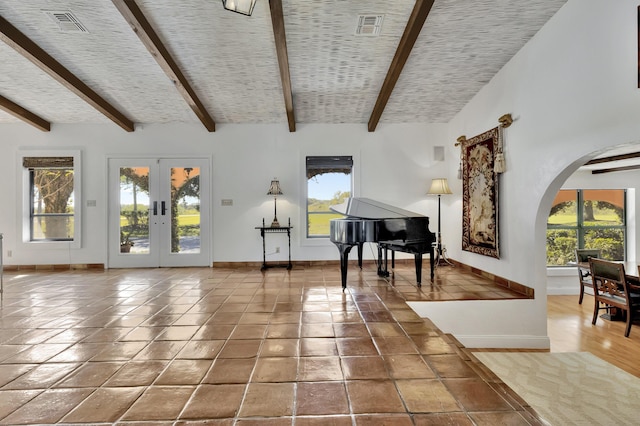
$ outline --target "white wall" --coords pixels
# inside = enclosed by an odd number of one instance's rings
[[[640,138],[640,91],[637,86],[637,2],[629,0],[569,0],[541,30],[450,123],[450,142],[463,134],[470,137],[497,125],[497,118],[506,113],[512,113],[516,121],[505,132],[505,149],[508,171],[502,175],[500,183],[500,238],[502,258],[498,260],[466,252],[461,250],[461,211],[459,197],[451,199],[445,225],[450,256],[465,263],[534,288],[536,300],[527,308],[527,320],[517,331],[503,323],[505,318],[520,318],[520,306],[508,304],[474,306],[474,318],[481,317],[484,328],[475,330],[476,334],[492,335],[502,333],[514,337],[539,336],[542,343],[546,337],[546,280],[545,237],[546,221],[553,198],[567,178],[582,164],[600,151],[616,145],[637,142]],[[467,316],[468,304],[460,302],[450,312],[431,319],[444,331],[454,330],[456,321]],[[461,184],[454,188],[460,195]]]
[[[4,233],[5,264],[107,263],[107,158],[111,156],[210,157],[212,161],[213,262],[262,261],[261,239],[255,227],[260,225],[263,217],[269,224],[273,217],[273,198],[266,195],[270,181],[274,176],[280,179],[284,195],[278,198],[278,218],[282,224],[290,217],[294,230],[292,238],[292,259],[297,260],[338,260],[338,251],[330,241],[308,243],[304,241],[305,171],[304,161],[306,155],[351,155],[355,156],[356,195],[370,197],[436,218],[436,204],[425,195],[431,178],[438,177],[446,167],[446,162],[433,161],[433,145],[444,145],[447,138],[446,125],[380,125],[375,133],[367,132],[366,124],[350,125],[299,125],[295,133],[289,133],[286,124],[270,125],[220,125],[215,133],[209,133],[199,125],[143,125],[130,134],[111,124],[54,125],[49,133],[41,132],[24,124],[3,124],[0,129],[4,155],[0,156],[0,168],[5,184],[0,189],[0,232]],[[97,207],[84,207],[83,249],[50,250],[22,244],[17,229],[22,194],[17,179],[22,168],[16,161],[18,150],[25,147],[45,148],[70,147],[82,149],[83,159],[83,207],[87,200],[97,200]],[[269,237],[271,243],[283,247],[280,254],[270,254],[267,260],[278,260],[286,258],[285,244]],[[221,207],[222,198],[233,199],[233,207]]]

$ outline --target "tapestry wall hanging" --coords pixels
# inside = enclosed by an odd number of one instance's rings
[[[499,242],[498,179],[499,175],[495,168],[497,155],[500,163],[502,158],[501,128],[497,127],[472,138],[460,140],[461,148],[463,191],[463,225],[462,246],[463,250],[492,257],[499,258]]]

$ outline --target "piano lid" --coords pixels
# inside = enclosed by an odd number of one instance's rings
[[[330,206],[330,210],[353,218],[370,219],[386,219],[401,218],[424,217],[423,215],[393,206],[374,200],[367,198],[349,198],[343,203],[338,205]]]

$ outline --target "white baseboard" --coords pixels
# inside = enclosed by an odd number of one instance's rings
[[[472,336],[458,335],[453,336],[467,348],[511,348],[534,349],[550,349],[550,339],[545,336],[499,336],[493,335],[482,336],[476,335]]]

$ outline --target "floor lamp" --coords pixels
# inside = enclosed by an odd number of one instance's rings
[[[432,180],[431,186],[427,194],[438,196],[438,231],[437,235],[436,258],[434,263],[437,267],[441,261],[452,266],[454,266],[448,259],[446,255],[446,249],[443,250],[441,236],[441,195],[452,194],[446,178],[437,178]]]

